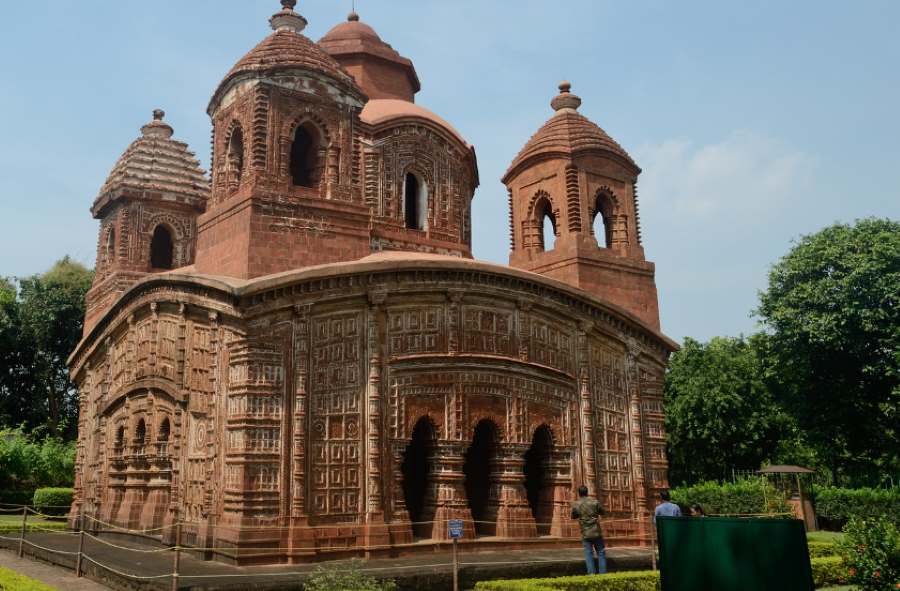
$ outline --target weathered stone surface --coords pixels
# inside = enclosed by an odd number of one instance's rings
[[[98,281],[90,295],[87,334],[69,362],[81,395],[75,509],[125,527],[155,529],[183,521],[183,544],[215,547],[240,562],[300,561],[369,550],[402,552],[417,538],[444,538],[446,519],[464,519],[467,535],[549,543],[576,534],[567,509],[576,487],[585,482],[615,517],[607,534],[619,540],[637,542],[653,492],[667,484],[661,382],[673,343],[659,333],[653,272],[639,245],[633,189],[637,168],[603,149],[578,149],[564,155],[529,152],[507,181],[511,191],[513,267],[485,264],[471,259],[471,200],[479,180],[474,150],[446,121],[409,101],[389,97],[370,101],[341,66],[301,34],[306,21],[287,2],[271,21],[277,32],[242,60],[219,87],[210,106],[213,151],[211,189],[190,191],[186,183],[203,177],[192,160],[171,158],[172,143],[159,153],[180,175],[153,173],[157,160],[132,157],[110,179],[139,177],[170,188],[149,198],[118,199],[99,209],[102,245],[110,224],[117,224],[116,257],[98,251]],[[535,204],[552,206],[563,231],[556,251],[543,252],[537,239]],[[589,241],[590,203],[612,204],[608,249]],[[155,142],[173,142],[160,118],[148,127]],[[171,240],[161,242],[154,232],[163,218]],[[562,94],[554,103],[571,111],[577,101]],[[168,272],[152,261],[170,262]]]

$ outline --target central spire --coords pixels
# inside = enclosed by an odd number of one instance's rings
[[[304,17],[293,10],[298,1],[294,0],[281,0],[282,9],[271,17],[269,22],[274,31],[292,31],[299,34],[303,31],[308,23]]]

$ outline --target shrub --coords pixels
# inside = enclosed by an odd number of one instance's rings
[[[35,490],[31,488],[22,489],[0,490],[0,504],[7,505],[28,505],[32,502]]]
[[[681,487],[670,490],[672,501],[681,506],[683,510],[694,504],[700,504],[708,515],[719,514],[737,515],[741,514],[786,513],[792,511],[782,495],[764,478],[750,478],[733,484],[729,483],[706,482],[687,487]]]
[[[20,430],[0,429],[0,487],[11,490],[30,490],[43,486],[55,487],[71,486],[74,480],[74,471],[76,444],[49,437],[39,440],[27,436]]]
[[[538,579],[505,580],[478,582],[475,587],[476,591],[658,591],[660,587],[660,580],[658,571],[631,571],[633,572],[610,573],[603,575],[588,575]]]
[[[33,503],[36,511],[43,514],[55,516],[65,515],[69,512],[69,508],[72,504],[74,492],[72,488],[40,488],[34,492]]]
[[[819,558],[841,556],[838,548],[833,542],[808,542],[809,558]]]
[[[811,564],[813,580],[816,588],[822,587],[826,585],[835,585],[847,583],[848,577],[848,570],[840,556],[826,556],[811,559]]]
[[[57,591],[52,587],[48,586],[40,582],[18,574],[13,571],[6,568],[0,567],[0,590],[19,591]]]
[[[879,591],[896,590],[900,585],[900,530],[886,518],[874,518],[864,519],[853,517],[844,528],[845,536],[839,545],[848,573],[848,580],[853,584],[857,585],[864,591]]]
[[[813,487],[816,511],[822,525],[830,529],[841,529],[852,517],[863,518],[872,518],[885,517],[892,521],[895,525],[900,526],[900,491],[867,488],[851,489],[832,487]]]
[[[397,588],[393,581],[380,581],[361,572],[358,561],[353,561],[348,565],[343,565],[339,567],[317,567],[303,587],[304,591],[393,591]]]

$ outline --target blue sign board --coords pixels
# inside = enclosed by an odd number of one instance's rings
[[[457,519],[448,520],[448,536],[453,539],[461,539],[463,536],[463,520]]]

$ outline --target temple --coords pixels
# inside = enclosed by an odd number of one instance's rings
[[[662,387],[666,362],[676,345],[660,332],[654,265],[643,258],[636,186],[640,169],[622,147],[578,111],[582,100],[561,83],[547,121],[525,145],[503,178],[509,196],[510,265],[504,266],[473,260],[471,205],[479,180],[475,149],[447,121],[414,102],[421,83],[412,62],[385,42],[354,13],[314,43],[293,0],[282,0],[269,34],[227,73],[206,107],[212,126],[211,171],[207,174],[158,109],[114,167],[90,210],[100,224],[94,285],[88,294],[84,338],[70,358],[71,373],[81,393],[74,515],[86,515],[101,524],[147,530],[167,541],[179,522],[184,545],[215,549],[215,558],[243,563],[299,562],[347,555],[415,553],[446,537],[446,519],[464,519],[467,544],[567,545],[578,532],[567,510],[577,487],[585,483],[609,510],[611,543],[634,544],[643,541],[654,492],[667,485]]]

